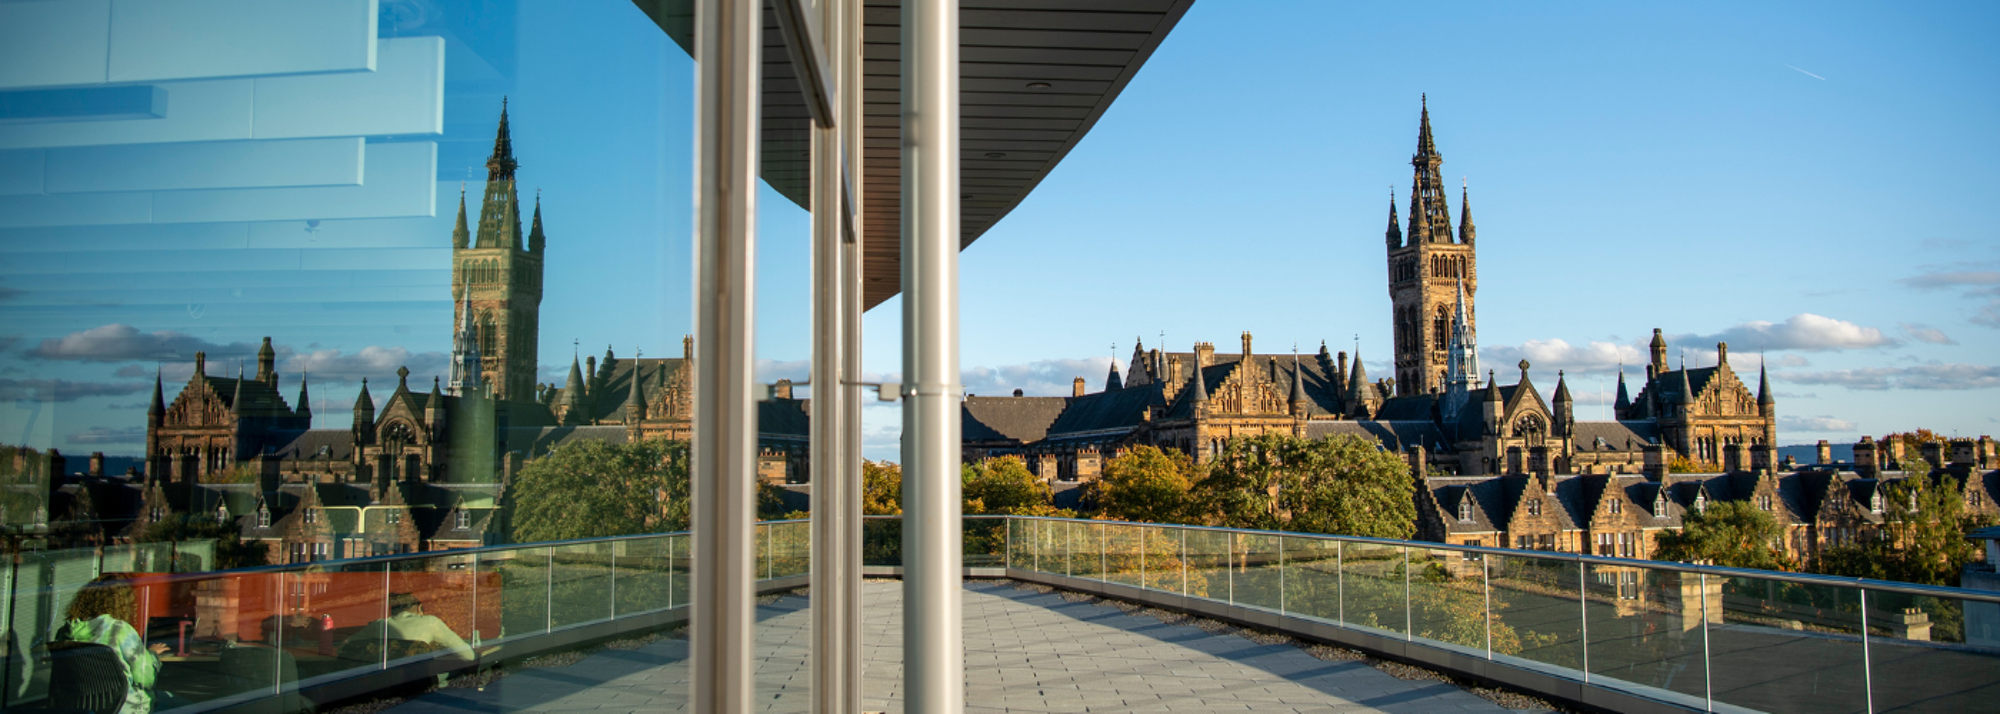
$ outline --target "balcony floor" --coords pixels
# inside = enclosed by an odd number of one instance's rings
[[[1220,635],[1116,609],[1015,588],[1011,582],[968,582],[964,598],[968,712],[1330,712],[1507,712],[1502,707],[1442,681],[1403,681],[1359,662],[1322,661],[1289,644],[1261,645],[1235,634]],[[567,667],[525,669],[495,681],[483,691],[445,688],[389,709],[394,714],[464,714],[468,712],[639,712],[686,711],[687,682],[686,640],[665,640],[634,650],[603,650]],[[757,635],[758,695],[769,712],[808,712],[808,614],[804,597],[786,597],[760,608]],[[891,581],[864,584],[864,708],[896,712],[901,710],[900,585]]]

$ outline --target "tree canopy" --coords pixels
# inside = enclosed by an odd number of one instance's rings
[[[863,480],[863,515],[901,515],[901,467],[896,463],[864,460],[862,464]]]
[[[1052,490],[1049,485],[1029,471],[1020,459],[1009,457],[987,458],[973,464],[963,464],[961,468],[963,512],[969,514],[1053,515]]]
[[[1709,501],[1705,510],[1692,510],[1683,515],[1683,528],[1677,532],[1666,532],[1660,535],[1657,559],[1687,562],[1708,562],[1719,566],[1770,570],[1790,570],[1793,566],[1784,549],[1785,529],[1772,514],[1744,501]]]
[[[1100,479],[1089,485],[1087,500],[1093,502],[1102,516],[1121,521],[1164,523],[1183,523],[1195,509],[1189,506],[1192,484],[1200,478],[1200,469],[1189,456],[1177,450],[1165,450],[1142,444],[1106,461]]]
[[[1412,537],[1415,529],[1414,481],[1402,456],[1381,449],[1374,441],[1351,435],[1337,435],[1313,441],[1283,434],[1266,434],[1254,437],[1231,439],[1195,487],[1197,506],[1208,524],[1236,527],[1400,539]]]
[[[512,489],[513,539],[519,543],[686,530],[691,509],[687,442],[655,438],[634,443],[615,444],[582,439],[558,446],[547,454],[527,463],[515,478]]]
[[[1889,537],[1846,544],[1823,550],[1812,569],[1825,574],[1872,578],[1935,585],[1958,586],[1963,565],[1981,558],[1982,552],[1966,534],[1989,523],[1989,519],[1968,513],[1961,493],[1949,483],[1921,476],[1884,483],[1884,527]]]

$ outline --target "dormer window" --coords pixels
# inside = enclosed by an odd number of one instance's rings
[[[455,527],[460,530],[465,530],[470,528],[471,522],[469,511],[460,510],[455,515]]]
[[[219,523],[228,523],[230,516],[226,505],[219,505],[214,514],[215,520]]]
[[[1694,504],[1697,512],[1703,514],[1706,512],[1707,499],[1705,498],[1705,494],[1700,494],[1698,493]]]
[[[1911,513],[1917,513],[1920,509],[1918,503],[1918,496],[1916,492],[1912,491],[1908,497],[1908,508]]]
[[[1870,503],[1871,511],[1878,514],[1883,512],[1883,503],[1880,492],[1871,496],[1871,501]]]
[[[1470,522],[1472,519],[1472,507],[1469,498],[1460,502],[1458,508],[1458,519],[1462,522]]]
[[[268,508],[260,507],[257,516],[257,523],[259,527],[269,527],[271,523],[271,515]]]
[[[1656,518],[1665,517],[1666,501],[1664,497],[1664,491],[1657,493],[1652,508],[1652,515]]]

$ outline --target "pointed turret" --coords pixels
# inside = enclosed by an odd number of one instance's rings
[[[353,419],[352,428],[355,438],[361,443],[369,443],[372,439],[375,416],[375,406],[369,391],[366,378],[363,378],[360,391],[353,408]]]
[[[309,429],[311,414],[310,399],[306,373],[302,369],[298,401],[298,405],[295,411],[295,416],[306,420]]]
[[[1307,399],[1304,388],[1303,371],[1295,354],[1292,375],[1292,380],[1290,399],[1289,399],[1291,410],[1294,414],[1303,414],[1307,406]]]
[[[1756,400],[1760,407],[1769,407],[1775,404],[1774,394],[1770,386],[1767,369],[1760,359],[1758,395]]]
[[[1208,397],[1203,370],[1198,358],[1191,356],[1189,360],[1192,375],[1190,387],[1193,393],[1191,399],[1196,404],[1206,403]]]
[[[625,404],[626,411],[625,418],[628,423],[637,422],[645,418],[647,406],[643,391],[643,379],[642,364],[635,362],[631,379],[631,388]]]
[[[1475,237],[1475,228],[1469,206],[1469,188],[1462,180],[1461,215],[1459,233],[1459,242],[1470,245],[1474,243]]]
[[[1364,399],[1366,390],[1371,387],[1364,366],[1357,349],[1352,365],[1352,370],[1348,378],[1348,384],[1350,391],[1350,401],[1358,402]]]
[[[240,418],[245,408],[244,400],[243,385],[245,378],[245,372],[242,364],[239,360],[239,373],[235,382],[230,407],[232,411]]]
[[[584,403],[584,379],[580,365],[574,355],[563,392],[560,396],[557,406],[564,424],[580,423],[585,416],[582,412]]]
[[[486,165],[489,169],[489,181],[504,180],[513,180],[518,164],[515,160],[512,151],[507,98],[503,97],[503,108],[499,120],[493,152]]]
[[[537,190],[536,199],[530,234],[528,238],[528,247],[531,252],[542,253],[546,242],[543,226],[541,211],[539,190]]]
[[[1553,401],[1559,403],[1573,403],[1573,399],[1566,385],[1566,377],[1563,370],[1559,370],[1559,379],[1557,387],[1553,397]]]
[[[1385,234],[1385,238],[1388,250],[1394,250],[1403,246],[1403,236],[1394,195],[1392,188],[1389,205],[1388,225]]]
[[[471,234],[468,226],[465,193],[465,189],[462,183],[460,200],[454,229],[452,235],[453,249],[465,249],[469,247]]]
[[[1483,401],[1490,403],[1500,403],[1502,400],[1502,396],[1499,386],[1492,370],[1489,370],[1489,377],[1483,395]]]
[[[259,381],[276,387],[275,353],[270,336],[265,336],[262,340],[262,344],[257,354],[259,369],[256,378]]]
[[[503,109],[495,139],[494,152],[486,164],[489,170],[478,230],[473,247],[483,249],[499,248],[522,249],[522,237],[514,178],[518,164],[513,156],[507,110],[503,99]]]
[[[1410,210],[1409,244],[1453,242],[1451,222],[1449,216],[1448,199],[1444,196],[1439,169],[1443,161],[1435,146],[1429,121],[1426,96],[1424,100],[1417,151],[1411,161],[1414,171]]]
[[[165,408],[163,394],[163,373],[161,368],[156,367],[156,378],[155,387],[151,403],[148,410],[149,421],[156,424],[161,421],[165,413]]]
[[[1614,410],[1619,417],[1623,418],[1626,411],[1630,409],[1632,403],[1626,383],[1621,362],[1618,369],[1617,389],[1614,406]]]
[[[1563,371],[1558,370],[1558,383],[1553,398],[1553,416],[1558,435],[1568,436],[1575,421],[1574,412],[1574,401],[1571,394],[1566,385],[1566,378]]]
[[[1667,352],[1668,346],[1663,336],[1661,329],[1655,327],[1649,346],[1651,372],[1648,377],[1664,376],[1667,371]]]
[[[1679,394],[1678,399],[1681,404],[1686,405],[1693,404],[1695,400],[1684,359],[1683,357],[1680,364],[1679,375]]]
[[[1111,362],[1106,380],[1105,391],[1114,391],[1123,389],[1122,378],[1115,357]]]

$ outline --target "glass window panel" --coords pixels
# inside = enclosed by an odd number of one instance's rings
[[[1279,536],[1233,533],[1236,569],[1233,578],[1234,602],[1239,605],[1260,607],[1275,611],[1280,610],[1282,603],[1281,585],[1282,581]]]
[[[1483,656],[1487,645],[1487,602],[1481,555],[1449,550],[1412,548],[1409,553],[1411,560],[1410,592],[1412,633],[1414,637]]]
[[[1942,597],[1912,595],[1869,589],[1868,596],[1869,657],[1876,711],[1970,711],[1990,706],[1996,671],[2000,673],[2000,639],[1996,637],[1994,616],[2000,605]]]
[[[1589,664],[1593,682],[1615,687],[1627,684],[1644,695],[1698,708],[1705,706],[1706,688],[1702,647],[1704,594],[1700,575],[1622,565],[1590,564],[1586,581],[1589,654]]]
[[[1552,666],[1574,671],[1582,667],[1582,625],[1579,601],[1579,568],[1575,561],[1509,555],[1488,557],[1495,646],[1494,656],[1520,665],[1541,668]],[[1518,651],[1505,653],[1499,643],[1517,640]]]
[[[1793,583],[1759,578],[1724,577],[1718,587],[1723,603],[1719,621],[1709,627],[1710,665],[1715,703],[1772,712],[1860,712],[1866,709],[1866,681],[1860,623],[1860,591],[1844,586]]]
[[[1340,572],[1342,577],[1341,611],[1344,622],[1350,626],[1400,633],[1406,632],[1408,627],[1404,549],[1400,546],[1353,542],[1343,544]]]
[[[1340,594],[1341,586],[1340,557],[1343,544],[1335,540],[1323,538],[1287,537],[1284,541],[1284,588],[1283,609],[1288,613],[1337,622],[1340,616]]]

